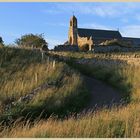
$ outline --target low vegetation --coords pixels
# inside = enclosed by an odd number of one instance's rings
[[[36,118],[43,112],[45,112],[43,115],[47,117],[52,114],[52,113],[61,117],[71,112],[75,112],[79,110],[83,106],[84,106],[88,97],[87,91],[83,85],[83,80],[79,73],[69,68],[66,64],[52,60],[50,57],[44,56],[43,60],[39,51],[35,51],[22,49],[16,49],[4,48],[0,50],[0,76],[1,74],[0,83],[0,120],[6,119],[6,122],[9,116],[15,119],[22,116],[26,116],[28,113],[28,117],[35,116],[31,118]],[[24,101],[19,101],[20,97],[25,97],[35,89],[41,86],[46,84],[47,83],[46,87],[39,90],[38,93],[33,96],[28,102]],[[16,101],[20,102],[6,111],[5,108],[12,103],[17,102]]]
[[[68,53],[64,52],[58,53],[51,52],[51,54],[56,57],[61,58],[62,55],[65,61],[71,66],[77,69],[81,72],[87,75],[95,78],[105,82],[113,86],[121,91],[122,91],[123,96],[127,99],[134,99],[134,97],[136,93],[136,89],[139,90],[139,84],[140,78],[139,80],[138,76],[140,72],[140,58],[139,53],[134,53],[136,54],[130,53],[121,53],[103,54],[79,53],[79,56],[78,53],[73,54],[69,52]],[[138,100],[138,97],[135,98],[136,99]]]
[[[67,62],[71,67],[75,68],[83,73],[97,78],[121,90],[125,100],[128,100],[128,104],[117,106],[119,107],[113,107],[110,109],[103,108],[94,112],[82,113],[76,115],[72,115],[62,120],[58,119],[58,117],[50,117],[46,120],[42,119],[35,120],[32,124],[29,121],[21,122],[18,120],[11,125],[11,127],[5,127],[5,130],[1,124],[2,131],[0,133],[0,137],[139,137],[140,135],[140,108],[140,93],[139,95],[140,89],[140,79],[138,75],[140,74],[140,67],[135,61],[137,60],[138,62],[140,54],[138,53],[133,54],[131,53],[121,53],[103,54],[77,53],[66,53],[62,52],[58,53],[54,52],[51,52],[50,55],[58,55],[54,58],[63,58],[63,61]],[[57,69],[60,74],[65,73],[60,70],[62,69],[68,73],[72,79],[76,79],[78,86],[81,80],[78,73],[75,73],[74,69],[71,76],[71,71],[66,65],[65,68]],[[73,80],[67,84],[66,88],[61,88],[61,86],[58,88],[63,92],[58,92],[55,96],[61,95],[68,87],[72,83],[71,88],[76,87],[77,90],[77,85]],[[49,95],[47,93],[43,93],[41,97],[38,97],[29,104],[40,104],[40,99],[45,101],[45,97]],[[54,108],[56,102],[52,101],[51,104]],[[70,101],[74,103],[75,95]],[[37,57],[33,57],[37,61],[41,61]],[[65,65],[59,61],[57,65]],[[78,103],[84,100],[83,99],[78,99]],[[69,101],[68,95],[64,97],[68,99],[67,102]],[[130,58],[134,60],[129,62],[128,62]],[[39,65],[46,65],[46,63],[42,63]],[[52,96],[54,96],[54,92],[51,92]],[[80,94],[84,96],[81,96],[85,98],[85,94]],[[74,105],[78,106],[76,101]],[[62,82],[62,85],[66,85]],[[69,93],[75,93],[74,91]],[[49,77],[52,79],[52,76]]]
[[[4,45],[4,42],[1,36],[0,39],[0,47],[1,49]]]
[[[0,136],[11,137],[51,137],[64,138],[68,137],[73,138],[71,137],[85,138],[89,137],[93,138],[94,137],[99,138],[99,137],[103,138],[112,137],[112,138],[117,137],[117,138],[124,137],[139,137],[140,135],[139,122],[140,122],[139,113],[139,108],[140,106],[135,104],[131,104],[126,107],[120,108],[121,109],[116,108],[109,110],[104,109],[94,113],[84,114],[79,115],[79,119],[74,119],[76,118],[72,117],[66,120],[61,121],[54,118],[50,118],[50,119],[46,121],[44,120],[36,121],[34,125],[29,124],[28,121],[24,126],[22,122],[21,124],[16,123],[14,124],[12,129],[5,129],[5,131],[1,132]]]
[[[26,35],[22,35],[20,38],[16,39],[15,43],[20,47],[25,47],[23,48],[27,47],[25,48],[32,48],[30,47],[35,48],[40,48],[44,45],[45,45],[47,50],[48,48],[48,44],[44,38],[43,34],[24,34]]]

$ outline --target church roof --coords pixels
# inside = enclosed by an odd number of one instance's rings
[[[118,38],[122,38],[122,37],[119,31],[110,30],[106,30],[94,29],[88,29],[78,28],[78,35],[81,37],[88,37],[92,36],[94,38],[106,38],[111,39]]]

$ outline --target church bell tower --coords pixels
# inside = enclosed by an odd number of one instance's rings
[[[78,31],[77,26],[77,18],[73,15],[70,20],[70,24],[68,37],[68,41],[70,45],[78,45],[77,40]]]

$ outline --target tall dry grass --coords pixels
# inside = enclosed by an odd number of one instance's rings
[[[44,60],[42,60],[41,52],[31,50],[19,49],[8,48],[0,49],[0,76],[1,74],[0,81],[0,120],[6,119],[7,121],[8,117],[7,116],[13,117],[15,119],[21,116],[26,116],[28,113],[35,118],[40,115],[42,111],[45,111],[44,116],[49,115],[53,113],[62,116],[69,112],[76,111],[82,107],[86,102],[88,98],[88,94],[85,87],[83,85],[83,80],[79,73],[71,69],[65,64],[57,61],[54,64],[54,60],[46,55],[44,55]],[[39,91],[37,95],[36,95],[28,102],[19,102],[18,104],[7,111],[4,110],[5,106],[10,103],[16,101],[21,97],[27,95],[35,89],[41,85],[45,84],[46,83],[51,85],[50,87]]]
[[[140,106],[139,102],[140,96],[140,80],[139,76],[140,72],[140,66],[134,64],[133,62],[130,66],[128,63],[127,67],[116,67],[116,62],[112,61],[114,62],[114,70],[112,63],[110,69],[104,65],[100,65],[100,69],[97,67],[90,67],[91,69],[87,73],[92,75],[113,85],[117,87],[121,86],[120,90],[121,88],[125,92],[132,91],[129,94],[131,97],[130,103],[124,106],[114,107],[112,109],[108,109],[104,108],[95,112],[91,112],[84,114],[84,113],[77,115],[77,117],[72,116],[63,120],[60,120],[56,118],[51,117],[47,120],[43,120],[35,121],[34,124],[27,122],[24,124],[18,121],[13,124],[12,128],[7,127],[2,131],[0,133],[0,137],[58,137],[96,137],[140,137]],[[87,68],[87,64],[83,66]],[[100,57],[102,58],[102,54]],[[82,69],[83,67],[79,67]],[[109,63],[106,64],[109,65]],[[128,58],[129,60],[129,55]]]
[[[82,73],[92,77],[96,78],[109,84],[122,92],[123,96],[126,97],[131,96],[132,101],[134,98],[138,100],[139,83],[140,79],[138,75],[139,75],[140,71],[140,54],[139,52],[135,53],[116,53],[100,54],[86,53],[82,53],[60,52],[50,52],[50,56],[51,55],[56,58],[58,58],[64,61],[74,68],[78,70]]]
[[[139,137],[140,135],[140,127],[139,120],[140,122],[139,114],[139,110],[140,106],[137,104],[131,104],[126,107],[119,108],[115,108],[111,110],[108,110],[104,109],[95,113],[83,114],[81,114],[79,119],[76,119],[73,117],[63,121],[51,118],[46,121],[44,120],[36,121],[33,125],[27,122],[26,125],[21,123],[18,123],[14,125],[12,129],[7,128],[3,131],[0,134],[1,137],[57,137],[55,138],[64,137],[62,138],[69,137],[77,137],[81,138],[86,137],[116,137]]]

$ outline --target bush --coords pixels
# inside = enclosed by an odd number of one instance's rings
[[[4,42],[1,36],[0,38],[0,44],[3,44]]]
[[[40,48],[43,46],[41,45],[48,45],[42,34],[35,34],[37,35],[31,34],[27,34],[22,36],[21,37],[21,38],[16,39],[15,43],[19,46],[25,47]]]
[[[0,44],[0,48],[1,48],[5,45],[2,44]]]
[[[49,50],[47,45],[45,43],[42,47],[43,52],[44,51],[48,51]]]
[[[4,45],[4,42],[1,36],[0,39],[0,47],[1,49]]]

